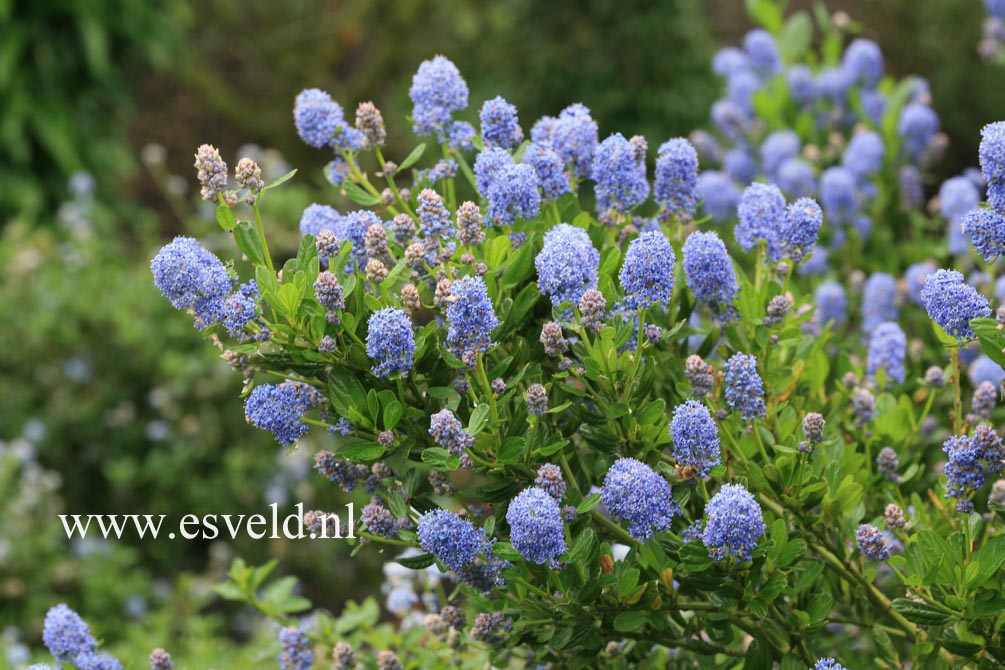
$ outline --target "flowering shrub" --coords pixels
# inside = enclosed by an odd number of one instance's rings
[[[440,661],[460,650],[493,663],[563,666],[755,668],[996,667],[1005,661],[1002,512],[1005,447],[991,424],[1005,341],[982,289],[943,261],[971,270],[1001,253],[1005,147],[998,124],[984,130],[981,185],[948,212],[947,252],[930,243],[932,258],[860,253],[923,238],[920,170],[939,153],[938,120],[918,79],[896,85],[885,76],[878,46],[860,39],[842,49],[840,29],[827,23],[822,53],[801,63],[812,36],[808,14],[784,21],[773,3],[753,2],[763,26],[716,57],[715,69],[728,78],[728,94],[711,112],[729,150],[708,135],[669,139],[658,148],[651,182],[646,139],[603,133],[582,104],[538,120],[525,135],[514,106],[498,97],[483,103],[477,128],[461,118],[470,100],[458,68],[441,55],[420,65],[411,89],[413,132],[429,139],[397,163],[382,155],[388,129],[374,104],[360,103],[353,123],[330,94],[312,88],[297,96],[292,116],[299,136],[312,147],[334,151],[326,179],[362,209],[344,213],[319,203],[304,210],[296,257],[274,259],[260,213],[271,191],[294,174],[267,185],[253,161],[241,160],[234,175],[213,146],[199,147],[195,164],[202,191],[245,259],[226,264],[192,238],[178,237],[152,259],[153,282],[174,306],[187,311],[246,379],[245,419],[289,448],[310,431],[330,433],[330,448],[316,453],[316,472],[346,492],[363,487],[372,497],[359,523],[357,551],[401,550],[396,566],[437,586],[392,587],[386,606],[404,622],[422,609],[423,644],[353,650],[342,636],[351,628],[323,613],[299,622],[291,616],[311,607],[287,579],[264,586],[270,571],[236,562],[220,593],[282,622],[280,668],[310,668],[316,642],[345,669],[364,654],[383,670]],[[57,658],[81,669],[119,666],[98,652],[85,624],[58,607],[50,615],[61,636],[45,640]],[[976,338],[989,357],[972,379],[971,412],[964,414],[963,362]],[[238,221],[235,204],[248,203],[253,221]],[[328,509],[307,514],[311,527],[324,523]],[[440,151],[420,170],[428,143]],[[956,235],[975,247],[952,250]],[[986,181],[989,205],[978,205]]]

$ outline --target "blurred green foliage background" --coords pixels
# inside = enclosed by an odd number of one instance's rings
[[[179,0],[0,0],[0,374],[0,583],[0,628],[16,627],[0,638],[0,650],[37,638],[44,609],[60,600],[83,604],[96,622],[136,617],[165,641],[187,639],[192,650],[217,631],[242,634],[214,611],[207,619],[181,625],[167,615],[143,619],[158,603],[186,619],[196,606],[219,607],[199,580],[218,577],[235,552],[253,563],[281,556],[283,569],[298,574],[322,606],[373,591],[380,573],[364,560],[336,561],[331,547],[302,549],[274,543],[127,543],[81,548],[65,541],[54,514],[118,512],[180,514],[198,510],[253,514],[279,496],[331,506],[340,501],[322,481],[292,489],[286,470],[309,467],[314,444],[291,456],[243,422],[239,379],[157,293],[149,280],[148,259],[165,238],[182,232],[205,238],[216,227],[202,215],[193,198],[192,154],[199,143],[214,143],[230,161],[247,142],[278,150],[271,159],[302,168],[296,183],[274,198],[267,212],[279,246],[295,249],[298,213],[313,200],[329,197],[317,187],[326,157],[297,140],[289,115],[296,92],[311,85],[329,90],[351,113],[358,101],[372,99],[391,121],[388,156],[401,155],[415,143],[401,121],[410,111],[407,89],[418,62],[440,52],[453,60],[472,86],[467,120],[475,121],[482,101],[501,93],[518,107],[524,128],[578,100],[591,108],[603,135],[618,130],[659,142],[706,125],[709,107],[721,88],[708,66],[717,47],[738,42],[750,27],[740,0],[496,0],[421,0],[185,1]],[[861,0],[831,2],[884,49],[888,71],[898,76],[916,72],[931,81],[934,103],[952,143],[936,178],[946,178],[975,163],[979,127],[1001,117],[1005,104],[1003,69],[981,63],[975,51],[984,14],[980,0]],[[100,631],[125,645],[138,634],[126,629]],[[792,1],[790,11],[813,3]]]

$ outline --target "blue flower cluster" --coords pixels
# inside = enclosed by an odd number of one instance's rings
[[[560,501],[564,495],[567,487],[562,474],[561,468],[551,463],[547,463],[539,467],[534,481],[536,486],[539,487],[557,501]]]
[[[499,324],[484,282],[480,277],[463,277],[452,284],[450,290],[450,299],[446,311],[448,324],[447,345],[452,353],[468,365],[473,365],[477,354],[487,351],[493,344],[490,334]]]
[[[315,454],[315,470],[347,493],[352,492],[361,481],[366,482],[367,489],[371,492],[375,489],[378,482],[371,479],[372,471],[365,464],[354,463],[335,456],[331,451],[320,451]]]
[[[661,231],[642,232],[636,239],[631,242],[625,254],[619,278],[625,293],[625,302],[630,308],[642,310],[655,305],[666,307],[670,301],[674,285],[675,254],[669,241]]]
[[[870,379],[875,379],[880,369],[884,370],[887,378],[897,383],[903,383],[905,378],[904,360],[906,353],[906,335],[896,323],[884,322],[875,328],[872,332],[868,350],[867,373]]]
[[[319,404],[320,396],[317,391],[307,384],[301,382],[285,381],[277,385],[271,384],[261,385],[252,390],[245,402],[245,413],[247,421],[254,426],[272,432],[280,444],[287,445],[306,434],[308,427],[301,419],[306,413]]]
[[[856,532],[856,539],[858,548],[862,555],[872,560],[879,561],[885,560],[891,556],[893,552],[893,546],[887,534],[881,531],[874,526],[867,524],[861,524]]]
[[[187,237],[176,237],[172,242],[162,248],[150,263],[155,285],[176,309],[193,311],[197,327],[204,329],[218,323],[224,316],[224,301],[230,294],[234,282],[222,262],[195,239]]]
[[[122,664],[113,657],[97,652],[97,642],[91,633],[88,625],[79,616],[65,604],[59,604],[50,609],[45,616],[42,639],[46,647],[58,663],[69,663],[79,670],[122,670]]]
[[[812,670],[849,670],[832,658],[820,658]]]
[[[245,335],[244,331],[247,326],[255,322],[260,322],[261,310],[260,302],[261,298],[256,281],[253,279],[248,282],[239,286],[237,291],[225,299],[221,307],[221,319],[224,326],[232,337],[244,339]]]
[[[946,180],[941,186],[939,192],[939,212],[947,222],[947,239],[950,253],[956,256],[965,254],[968,250],[966,235],[976,236],[980,237],[980,232],[976,231],[966,232],[964,222],[968,215],[980,200],[978,188],[967,176],[958,176]]]
[[[649,196],[650,188],[646,176],[645,149],[641,148],[638,141],[633,142],[625,139],[620,133],[615,133],[603,141],[596,149],[591,170],[591,175],[596,184],[595,188],[598,212],[602,213],[612,209],[618,212],[624,212],[641,203]]]
[[[720,442],[717,428],[707,407],[694,400],[688,400],[676,407],[669,426],[669,430],[673,445],[674,458],[679,466],[693,468],[698,477],[706,477],[711,469],[720,464]]]
[[[437,444],[456,456],[468,459],[467,452],[473,444],[475,439],[473,435],[464,431],[461,423],[448,408],[431,415],[429,433]]]
[[[282,651],[278,657],[278,660],[281,670],[310,670],[313,662],[313,653],[310,640],[305,632],[297,627],[289,626],[280,630],[279,640]]]
[[[585,290],[597,287],[600,256],[585,230],[561,222],[545,234],[542,251],[535,258],[535,264],[538,274],[538,281],[542,294],[549,297],[553,305],[557,306],[567,301],[577,305]]]
[[[432,554],[451,571],[460,572],[467,566],[490,551],[490,542],[484,532],[476,528],[471,522],[443,509],[434,509],[419,517],[417,529],[418,540],[423,550]]]
[[[629,534],[642,542],[652,536],[654,532],[668,530],[672,519],[680,511],[671,496],[671,487],[667,481],[645,464],[633,458],[620,458],[608,470],[601,489],[601,501],[613,517],[627,522]]]
[[[314,235],[316,238],[323,229],[338,234],[343,216],[334,207],[313,203],[303,210],[299,225],[300,235]]]
[[[944,470],[947,480],[946,497],[957,498],[956,510],[967,514],[974,509],[970,497],[974,491],[984,485],[987,472],[996,473],[1001,472],[1005,466],[1005,443],[992,427],[985,424],[976,428],[973,436],[955,435],[944,441],[943,450],[949,458]]]
[[[716,232],[695,231],[689,235],[683,246],[683,264],[687,286],[692,290],[695,300],[708,306],[716,316],[724,321],[730,321],[735,318],[734,299],[740,288],[732,262],[725,245]]]
[[[576,103],[564,109],[557,118],[544,117],[535,124],[531,136],[534,143],[550,146],[559,156],[565,166],[571,166],[571,173],[577,177],[586,177],[590,176],[598,141],[598,126],[592,117],[589,109],[580,103]]]
[[[512,225],[516,218],[531,219],[537,216],[540,210],[541,196],[537,172],[530,163],[515,163],[509,153],[497,147],[491,147],[480,153],[476,159],[474,170],[477,188],[488,202],[486,216],[500,225]]]
[[[363,147],[364,139],[363,133],[351,126],[345,121],[343,109],[327,92],[314,88],[303,90],[296,98],[293,114],[295,127],[301,139],[310,146],[317,148],[329,146],[346,150],[356,150]]]
[[[551,562],[566,551],[564,527],[559,506],[555,498],[542,488],[531,487],[524,490],[511,500],[506,515],[507,522],[510,526],[510,540],[516,550],[530,562],[540,564]]]
[[[940,269],[927,277],[922,292],[922,296],[928,316],[948,334],[961,342],[973,338],[974,333],[969,323],[971,319],[990,316],[991,312],[988,301],[972,287],[965,283],[962,274],[956,271]]]
[[[753,355],[738,353],[729,358],[725,366],[725,398],[730,408],[735,411],[739,411],[743,420],[747,421],[766,416],[766,409],[764,398],[763,382],[757,370],[757,360]]]
[[[655,200],[664,208],[665,212],[683,222],[689,221],[693,216],[697,203],[698,169],[698,156],[693,146],[685,138],[672,138],[658,148],[653,189]]]
[[[732,561],[738,563],[750,561],[752,552],[765,532],[762,511],[753,496],[741,484],[725,484],[708,502],[705,509],[705,524],[701,537],[703,542],[709,551],[709,557],[718,561]]]
[[[862,330],[869,335],[880,324],[886,322],[896,322],[899,314],[897,303],[897,283],[895,277],[886,273],[878,272],[871,275],[865,283],[863,290],[861,306],[862,318]]]
[[[814,292],[814,302],[816,306],[815,319],[819,328],[831,323],[836,327],[843,325],[847,318],[847,298],[844,288],[838,281],[828,280],[821,283]]]
[[[422,62],[413,78],[409,94],[413,104],[412,118],[414,131],[420,135],[429,135],[435,133],[439,142],[444,142],[451,127],[453,113],[464,110],[468,104],[468,87],[457,68],[451,61],[442,56],[437,56],[432,59]],[[459,128],[450,135],[463,134],[466,128]]]
[[[549,146],[535,142],[527,146],[521,157],[522,162],[532,167],[536,173],[538,184],[541,190],[541,200],[546,203],[552,202],[562,195],[571,191],[569,181],[564,171],[564,166],[561,158],[558,153]]]
[[[803,197],[788,205],[780,189],[773,184],[753,183],[744,191],[737,208],[738,222],[734,231],[738,244],[747,252],[763,240],[766,244],[769,260],[776,262],[787,256],[798,263],[816,243],[823,220],[823,214],[818,204],[811,198]]]
[[[518,121],[517,108],[500,96],[498,96],[485,102],[481,109],[480,115],[483,143],[486,148],[497,147],[508,150],[516,149],[523,140],[523,134]]]
[[[766,241],[771,255],[777,255],[777,239],[779,235],[779,228],[785,217],[785,198],[777,186],[771,184],[753,183],[744,190],[737,209],[738,222],[734,231],[737,242],[745,252],[749,252],[761,241]]]
[[[387,307],[374,312],[369,317],[366,341],[367,355],[377,363],[372,368],[373,373],[380,377],[387,377],[396,372],[407,375],[412,366],[416,346],[410,318],[403,310]]]

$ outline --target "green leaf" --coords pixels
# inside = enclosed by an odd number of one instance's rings
[[[273,303],[277,297],[279,287],[278,280],[275,273],[270,271],[263,265],[259,265],[256,269],[255,273],[257,286],[267,303]]]
[[[225,582],[214,587],[214,591],[219,595],[226,600],[241,602],[247,601],[246,594],[237,586],[231,582]]]
[[[593,493],[583,499],[576,508],[578,514],[585,514],[587,513],[599,505],[601,498],[600,493]]]
[[[682,567],[690,572],[702,572],[712,566],[713,562],[708,555],[708,550],[702,542],[698,541],[694,541],[683,544],[679,551],[679,556]]]
[[[415,556],[394,559],[394,562],[414,570],[421,570],[433,565],[435,561],[435,557],[431,554],[426,553]]]
[[[431,447],[422,451],[421,458],[423,462],[438,470],[443,470],[452,471],[457,470],[460,466],[459,458],[440,447]]]
[[[228,231],[234,229],[237,225],[237,219],[231,207],[225,204],[217,205],[215,216],[217,222],[223,230]]]
[[[292,283],[282,285],[278,293],[278,301],[280,307],[291,319],[295,317],[298,309],[302,300],[302,292],[299,287]]]
[[[492,545],[492,553],[498,557],[501,558],[512,561],[518,561],[523,559],[522,555],[508,542],[497,542]]]
[[[255,226],[249,222],[240,222],[234,229],[235,242],[243,254],[255,265],[264,266],[265,262],[264,252]]]
[[[340,637],[356,629],[367,629],[376,624],[380,617],[380,608],[375,599],[371,598],[366,599],[361,606],[352,601],[348,601],[335,624],[335,631]]]
[[[787,543],[779,554],[775,562],[778,567],[786,567],[802,557],[805,553],[807,545],[805,541],[797,538]]]
[[[618,596],[623,599],[629,595],[635,588],[638,584],[640,572],[637,568],[626,568],[623,572],[618,585]]]
[[[978,551],[973,554],[970,560],[979,566],[972,575],[968,569],[967,587],[976,587],[984,584],[996,573],[1005,561],[1005,535],[996,535],[982,545]]]
[[[289,180],[297,173],[297,169],[293,169],[277,179],[263,188],[261,195],[264,195],[266,191],[274,188],[279,186]]]
[[[948,613],[926,603],[919,602],[906,598],[897,598],[892,601],[892,608],[910,621],[917,624],[928,625],[940,625],[949,621],[953,617]]]
[[[644,425],[665,422],[666,418],[665,414],[666,408],[666,402],[661,398],[657,398],[651,402],[636,415],[636,419],[639,423]]]
[[[783,13],[781,7],[773,0],[746,0],[745,3],[747,12],[753,20],[773,34],[778,35],[782,27],[783,17]]]
[[[800,10],[791,15],[786,21],[782,29],[778,42],[782,57],[788,63],[797,63],[811,46],[813,35],[813,25],[812,20],[806,11]]]
[[[573,544],[569,554],[569,559],[571,563],[583,564],[592,558],[598,545],[596,534],[591,528],[587,528],[586,530],[579,534]]]
[[[340,447],[337,451],[338,455],[348,460],[355,462],[373,461],[381,457],[387,449],[381,445],[376,443],[363,441],[355,443],[349,444]]]
[[[360,408],[366,405],[367,396],[363,386],[352,372],[345,368],[338,367],[332,369],[329,374],[329,390],[332,402],[337,412],[341,415],[347,415],[350,408]]]
[[[345,195],[355,202],[366,207],[371,207],[381,203],[380,198],[369,193],[352,182],[347,181],[342,184]]]
[[[301,238],[298,251],[296,258],[301,271],[306,271],[309,267],[312,261],[318,258],[315,235],[307,234]]]
[[[615,618],[613,623],[615,631],[622,632],[631,632],[643,626],[647,619],[647,612],[640,610],[631,610],[618,614]]]
[[[389,430],[393,430],[403,416],[404,409],[401,403],[395,399],[383,406],[383,421],[385,429]]]
[[[426,148],[426,143],[421,143],[415,147],[398,167],[398,173],[409,168],[419,160],[423,154]]]
[[[514,464],[520,461],[524,453],[526,446],[526,439],[521,436],[508,437],[504,442],[497,455],[497,460],[503,464]]]
[[[490,409],[488,403],[482,403],[473,410],[470,417],[467,430],[470,434],[475,435],[479,433],[488,425]]]
[[[1005,347],[1005,333],[998,329],[997,321],[989,318],[977,318],[970,321],[970,326],[977,335],[984,353],[999,365],[1005,368],[1005,353],[1002,352]]]
[[[500,235],[493,238],[486,246],[486,263],[490,269],[501,267],[510,249],[511,245],[510,238],[506,235]]]

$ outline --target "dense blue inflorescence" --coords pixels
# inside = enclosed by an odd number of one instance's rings
[[[559,506],[554,497],[540,487],[530,487],[518,494],[510,503],[506,515],[507,522],[510,526],[510,538],[514,547],[524,558],[533,563],[540,564],[551,562],[566,551],[564,527]]]
[[[463,277],[451,285],[450,292],[451,299],[445,311],[448,323],[447,344],[453,354],[469,365],[473,364],[475,355],[486,351],[493,345],[491,333],[499,324],[484,282],[480,277]]]
[[[279,639],[281,650],[278,659],[281,670],[310,670],[313,662],[313,653],[311,643],[306,633],[298,627],[290,626],[280,630]]]
[[[688,400],[675,408],[669,429],[673,445],[674,458],[679,466],[689,466],[695,469],[698,477],[706,477],[711,469],[720,464],[720,444],[718,430],[707,407],[694,400]]]
[[[885,560],[891,556],[893,552],[893,545],[886,533],[883,532],[874,526],[867,524],[861,524],[856,532],[856,538],[859,550],[867,558],[878,561]]]
[[[689,235],[682,248],[684,269],[687,286],[692,290],[695,300],[708,306],[716,316],[725,321],[735,319],[734,300],[740,288],[732,262],[724,243],[715,232],[695,231]]]
[[[611,515],[628,523],[629,534],[642,542],[652,536],[654,532],[669,529],[672,517],[680,512],[671,496],[671,488],[668,482],[645,464],[633,458],[621,458],[612,465],[606,474],[601,491],[601,500]]]
[[[738,563],[750,560],[752,552],[765,532],[762,511],[752,495],[740,484],[725,484],[708,502],[705,509],[705,523],[701,539],[709,551],[709,557],[718,561],[732,561]]]
[[[673,290],[675,278],[674,274],[675,256],[672,246],[664,234],[659,231],[649,231],[641,234],[631,242],[625,254],[619,278],[625,293],[625,301],[628,306],[635,309],[644,309],[656,305],[665,306],[669,303]]]
[[[591,170],[591,177],[596,183],[597,209],[601,212],[611,209],[621,212],[625,212],[644,201],[649,195],[649,184],[646,178],[644,153],[640,158],[637,147],[619,133],[615,133],[603,141],[596,149]]]
[[[990,316],[991,312],[988,301],[973,288],[965,283],[962,274],[956,271],[940,269],[927,277],[921,294],[929,317],[942,328],[946,333],[962,342],[973,337],[974,333],[969,323],[971,319]]]
[[[905,371],[904,362],[907,344],[905,334],[896,323],[884,322],[875,328],[871,335],[868,352],[867,373],[870,379],[875,379],[880,370],[884,370],[887,379],[899,383],[903,383],[905,379]]]
[[[156,286],[176,309],[192,310],[198,327],[205,329],[223,319],[224,301],[231,292],[234,282],[222,262],[195,239],[187,237],[176,237],[173,241],[161,249],[151,262],[151,268]]]
[[[542,294],[549,297],[553,305],[557,306],[564,302],[578,303],[584,292],[588,289],[597,287],[600,256],[586,231],[568,224],[560,223],[547,232],[544,237],[543,248],[534,261],[538,274],[538,281]]]
[[[742,418],[746,421],[764,417],[766,413],[763,384],[762,380],[757,370],[757,359],[751,354],[736,353],[726,362],[725,371],[725,399],[732,410],[740,412]]]
[[[674,138],[660,145],[657,156],[653,189],[655,199],[667,212],[683,221],[690,220],[696,208],[697,202],[698,168],[698,156],[693,146],[685,138]]]
[[[309,426],[300,419],[320,402],[320,397],[317,391],[307,384],[288,380],[277,385],[266,384],[255,387],[245,402],[245,413],[247,421],[254,426],[272,432],[279,443],[284,445],[289,444],[306,434]]]
[[[863,290],[861,307],[862,315],[862,330],[869,335],[880,323],[897,321],[899,312],[897,304],[897,283],[894,277],[886,273],[877,272],[871,275],[865,283]]]
[[[484,532],[476,528],[471,522],[443,509],[434,509],[419,517],[417,529],[419,543],[423,550],[433,555],[450,570],[459,572],[489,551],[489,542]]]
[[[500,96],[486,101],[481,108],[480,117],[484,147],[497,147],[508,150],[515,149],[523,141],[523,133],[519,125],[517,109]]]
[[[367,355],[376,362],[372,369],[373,373],[380,377],[387,377],[394,373],[408,374],[412,366],[416,346],[410,318],[403,310],[387,307],[372,313],[368,321],[368,325],[366,341]]]
[[[785,197],[774,184],[753,183],[744,191],[737,209],[738,222],[735,228],[736,241],[747,253],[761,241],[765,241],[772,256],[777,255],[778,240],[781,227],[785,219]]]
[[[468,104],[468,87],[457,68],[451,61],[442,56],[437,56],[432,59],[422,62],[413,78],[409,94],[413,104],[412,118],[414,131],[420,135],[436,134],[439,142],[445,141],[454,113],[465,109]]]

